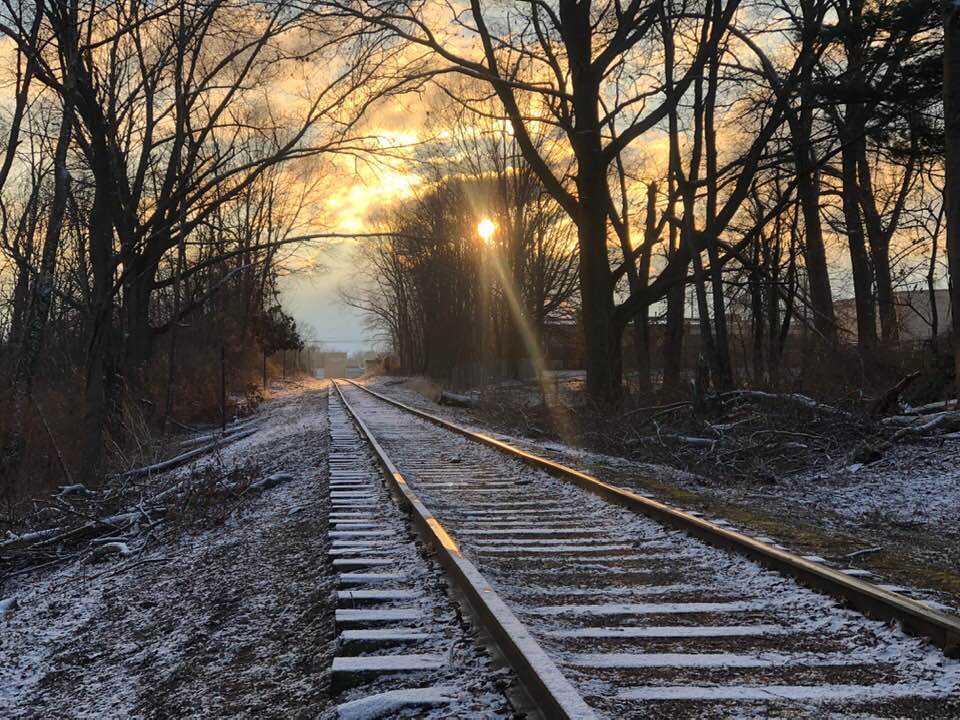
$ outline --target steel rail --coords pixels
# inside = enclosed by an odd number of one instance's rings
[[[414,492],[360,416],[349,403],[335,379],[333,384],[341,401],[375,454],[388,482],[411,517],[419,533],[436,551],[438,559],[468,603],[473,613],[512,668],[530,699],[548,720],[594,720],[597,716],[545,652],[523,623],[518,619],[474,565],[463,556],[456,541]]]
[[[829,595],[870,617],[900,623],[904,630],[914,635],[926,638],[936,646],[953,656],[960,650],[960,618],[936,610],[923,603],[884,589],[875,584],[816,563],[740,532],[728,529],[662,502],[640,495],[554,461],[518,448],[483,433],[477,432],[374,391],[348,378],[350,384],[378,399],[450,431],[513,456],[556,477],[566,480],[607,500],[687,533],[712,545],[734,551]]]

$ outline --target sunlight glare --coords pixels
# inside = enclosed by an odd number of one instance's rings
[[[495,231],[495,224],[488,218],[483,218],[477,227],[477,231],[482,240],[486,243],[489,243]]]

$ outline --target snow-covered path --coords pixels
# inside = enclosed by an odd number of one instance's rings
[[[260,475],[288,471],[295,480],[244,500],[220,527],[202,527],[150,545],[140,559],[145,563],[111,576],[112,571],[130,562],[77,563],[32,579],[3,593],[16,599],[17,608],[0,620],[0,718],[318,717],[328,704],[328,669],[332,647],[333,588],[326,557],[325,447],[328,442],[325,383],[316,382],[284,392],[261,407],[262,430],[221,452],[225,465],[255,461]]]

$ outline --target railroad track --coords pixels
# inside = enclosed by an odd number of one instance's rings
[[[340,402],[331,397],[329,412],[331,441],[329,454],[330,530],[330,558],[338,579],[336,621],[337,653],[332,665],[331,691],[337,696],[336,716],[342,720],[389,717],[445,718],[453,716],[484,718],[508,718],[514,715],[501,690],[507,683],[507,670],[496,670],[463,623],[445,591],[442,571],[423,556],[406,516],[391,499],[373,453]]]
[[[639,498],[543,460],[397,406],[355,384],[336,383],[336,390],[381,464],[392,487],[466,599],[477,620],[512,667],[531,700],[547,718],[632,717],[885,717],[960,718],[960,665],[923,639],[910,637],[894,625],[842,607],[835,598],[801,585],[796,577],[882,618],[893,618],[944,646],[956,641],[957,620],[885,590],[652,501]]]

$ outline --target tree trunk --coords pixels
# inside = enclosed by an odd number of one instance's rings
[[[584,331],[587,383],[587,391],[592,399],[603,402],[616,402],[620,397],[622,378],[621,347],[621,334],[615,316],[615,308],[610,281],[610,271],[606,245],[606,207],[599,200],[595,203],[585,202],[581,194],[581,209],[578,227],[578,237],[580,248],[580,273],[582,315]]]
[[[66,159],[74,122],[74,109],[72,103],[68,99],[63,109],[60,129],[54,156],[54,193],[37,276],[32,286],[31,299],[24,330],[24,340],[17,367],[15,382],[17,396],[30,397],[32,390],[32,381],[40,355],[53,295],[57,259],[68,197],[70,180]]]
[[[722,268],[716,241],[711,240],[707,250],[711,265],[711,288],[715,334],[714,361],[715,382],[719,390],[730,390],[734,386],[725,301],[722,280]]]
[[[667,292],[667,303],[665,323],[665,332],[663,344],[663,384],[665,389],[672,390],[678,389],[680,385],[683,363],[683,348],[685,305],[685,284],[679,282]]]
[[[11,300],[10,321],[7,339],[7,344],[19,347],[23,339],[23,329],[26,324],[26,318],[29,306],[30,278],[29,257],[32,253],[32,249],[28,247],[22,258],[18,258],[17,265],[17,278]],[[15,367],[11,362],[11,370]]]
[[[127,277],[124,283],[124,305],[125,327],[124,350],[124,371],[127,382],[136,385],[140,384],[145,366],[150,357],[153,339],[149,319],[149,311],[151,291],[155,279],[157,266],[143,256],[138,256],[131,268],[127,269]]]
[[[858,344],[861,350],[869,350],[878,345],[875,308],[872,294],[873,272],[867,251],[861,214],[858,162],[865,141],[866,121],[866,84],[863,68],[864,61],[863,0],[850,0],[840,8],[840,22],[847,65],[843,88],[846,98],[843,117],[840,125],[842,188],[842,205],[848,241],[854,285],[858,335]]]
[[[766,325],[770,322],[770,316],[764,317],[765,299],[763,281],[760,270],[761,264],[769,273],[772,263],[763,262],[761,249],[766,239],[761,235],[753,244],[752,265],[748,272],[748,285],[751,303],[752,352],[753,370],[753,382],[756,387],[763,386],[767,375],[764,365],[764,345]],[[769,307],[769,312],[773,313],[773,307]],[[768,281],[773,284],[772,278]]]
[[[654,182],[647,185],[647,202],[643,245],[638,264],[638,284],[641,291],[645,291],[649,283],[652,249],[657,240],[656,215],[656,201],[657,187]],[[635,319],[636,330],[641,345],[637,351],[638,371],[641,391],[648,392],[652,390],[649,309],[649,305],[644,305]]]
[[[109,191],[98,177],[90,217],[90,250],[93,279],[91,337],[87,361],[87,375],[85,395],[85,413],[82,431],[81,477],[84,483],[97,484],[102,475],[104,455],[103,440],[110,417],[110,399],[113,370],[111,359],[113,334],[112,265],[112,224],[106,195]]]
[[[604,159],[599,111],[600,81],[592,66],[593,54],[590,3],[578,4],[561,4],[560,12],[569,31],[564,38],[570,65],[575,124],[572,144],[577,165],[577,222],[579,253],[579,272],[586,361],[587,391],[592,400],[603,402],[616,402],[620,400],[622,388],[621,327],[616,318],[613,281],[607,246],[607,231],[609,192],[606,163]]]
[[[886,232],[873,192],[871,171],[867,157],[865,140],[861,137],[856,144],[857,148],[858,183],[859,195],[869,246],[875,281],[882,340],[885,346],[895,345],[899,339],[898,321],[893,292],[893,284],[890,263],[890,247],[891,233]],[[912,160],[909,168],[906,172],[904,179],[904,190],[909,186],[912,169]],[[896,218],[891,220],[891,230],[895,228]]]
[[[225,347],[223,341],[221,340],[219,352],[220,374],[220,403],[221,425],[221,433],[224,433],[226,428],[226,417],[227,413],[226,404],[226,370]]]
[[[14,463],[19,460],[24,440],[23,422],[32,393],[34,377],[41,354],[54,290],[56,265],[68,197],[70,179],[66,164],[66,159],[74,123],[74,106],[68,99],[63,108],[59,133],[54,158],[54,192],[37,275],[31,285],[30,300],[21,334],[22,340],[19,350],[13,381],[13,396],[14,406],[13,429],[8,456]]]
[[[898,323],[889,256],[889,241],[885,238],[878,238],[876,242],[871,241],[871,257],[875,276],[877,300],[881,330],[881,336],[884,346],[893,346],[899,341]]]
[[[858,344],[862,351],[874,348],[877,343],[876,317],[872,292],[872,272],[861,221],[858,195],[855,150],[849,146],[850,136],[846,135],[841,139],[845,147],[841,150],[843,183],[842,192],[842,203],[853,276],[858,337]]]
[[[960,399],[960,10],[955,3],[944,1],[944,106],[946,154],[945,161],[946,178],[945,182],[946,236],[948,262],[950,277],[951,321],[955,366],[954,388],[956,395]]]
[[[837,330],[820,213],[820,194],[818,178],[809,152],[810,125],[811,121],[809,108],[802,108],[799,122],[792,123],[793,147],[797,173],[797,193],[803,215],[804,231],[804,256],[809,286],[810,305],[814,316],[814,326],[819,336],[832,346],[837,340]]]

